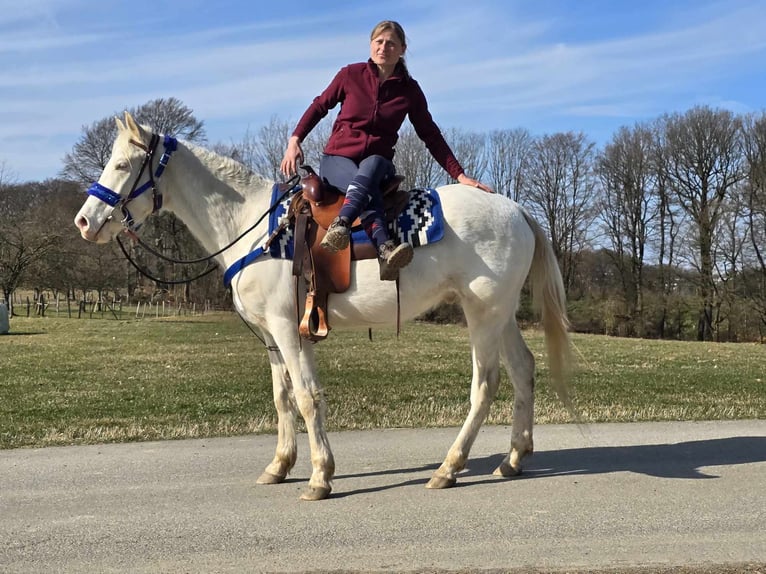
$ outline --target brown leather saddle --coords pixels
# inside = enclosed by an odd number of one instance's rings
[[[325,184],[309,166],[302,166],[308,174],[301,179],[301,189],[291,202],[289,220],[294,223],[294,247],[293,272],[297,282],[302,276],[306,285],[306,296],[305,309],[299,325],[299,331],[302,337],[311,341],[319,341],[327,337],[331,328],[328,322],[328,293],[342,293],[350,287],[351,260],[377,259],[377,251],[371,243],[357,244],[351,243],[346,249],[333,253],[319,246],[328,228],[338,214],[343,203],[344,195],[334,188]],[[383,189],[383,200],[387,223],[393,221],[405,208],[409,200],[409,192],[398,188],[404,178],[396,175]],[[358,218],[352,225],[352,229],[360,225]],[[398,282],[397,278],[397,297],[398,301]]]

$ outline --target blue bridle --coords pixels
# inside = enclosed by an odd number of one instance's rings
[[[164,152],[159,161],[156,170],[152,172],[151,166],[154,153],[161,137],[153,133],[149,147],[132,139],[129,142],[144,150],[145,154],[140,170],[132,186],[129,194],[125,197],[95,181],[87,190],[88,194],[97,198],[115,209],[119,208],[123,215],[122,224],[131,231],[134,227],[134,219],[127,207],[128,203],[151,189],[153,196],[153,213],[161,209],[163,201],[162,195],[157,189],[157,184],[165,169],[173,152],[177,150],[177,140],[170,136],[164,136]],[[149,180],[140,187],[138,184],[148,166]]]

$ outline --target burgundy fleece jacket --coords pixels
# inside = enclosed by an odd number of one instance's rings
[[[358,162],[371,155],[380,155],[392,160],[399,130],[404,120],[408,116],[417,134],[438,163],[455,179],[464,171],[429,112],[425,96],[417,82],[411,77],[400,63],[392,75],[383,82],[379,83],[377,67],[370,59],[368,62],[348,65],[340,70],[330,84],[311,104],[301,118],[293,133],[301,142],[330,110],[341,102],[341,108],[333,126],[331,135],[324,150],[326,154],[343,156]]]

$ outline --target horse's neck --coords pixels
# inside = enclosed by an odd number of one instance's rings
[[[159,187],[165,194],[165,208],[181,219],[194,236],[209,253],[217,251],[230,243],[257,220],[269,207],[272,182],[238,169],[222,157],[180,144],[170,162]],[[228,265],[251,250],[267,233],[267,217],[254,231],[218,258],[224,265]]]

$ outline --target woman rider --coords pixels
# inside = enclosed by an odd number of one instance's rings
[[[320,161],[320,176],[331,185],[345,191],[345,197],[339,216],[332,222],[321,244],[326,249],[334,252],[348,247],[351,224],[358,216],[366,232],[377,249],[381,263],[381,280],[396,280],[399,270],[412,260],[413,248],[407,243],[397,245],[388,235],[383,209],[381,189],[396,173],[393,163],[394,149],[402,123],[407,116],[416,132],[436,161],[458,182],[492,192],[489,187],[466,175],[430,114],[425,96],[417,82],[409,75],[403,56],[406,50],[406,37],[401,25],[393,21],[382,21],[371,31],[370,58],[367,62],[351,64],[341,69],[326,89],[312,102],[299,121],[289,140],[280,168],[287,177],[297,172],[298,161],[303,161],[301,143],[322,118],[340,102],[341,107]]]

